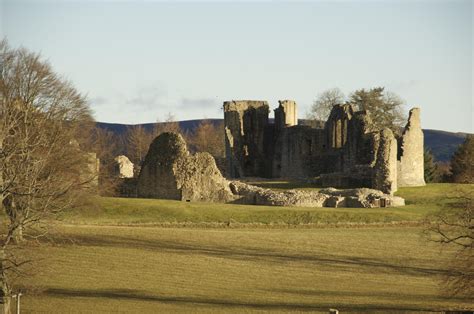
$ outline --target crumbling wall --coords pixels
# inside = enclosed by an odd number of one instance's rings
[[[377,151],[377,157],[373,172],[374,178],[372,187],[385,193],[393,195],[393,193],[397,191],[397,142],[391,130],[387,128],[379,132],[379,143]]]
[[[257,176],[261,177],[265,176],[265,169],[266,157],[264,151],[264,137],[265,129],[268,124],[269,107],[267,101],[256,101],[245,100],[241,101],[228,101],[224,102],[224,117],[227,166],[227,176],[235,178],[249,176]]]
[[[379,188],[388,193],[393,193],[400,186],[410,185],[415,186],[423,185],[423,136],[419,120],[419,109],[411,109],[409,120],[402,137],[398,144],[398,166],[396,160],[397,149],[392,148],[397,145],[397,139],[390,132],[375,128],[368,111],[357,111],[349,104],[334,106],[323,128],[297,125],[296,104],[293,100],[279,101],[279,106],[275,111],[275,124],[268,124],[268,104],[263,101],[233,101],[224,103],[226,134],[226,156],[229,177],[273,177],[298,178],[319,177],[314,181],[326,186],[332,186],[344,188],[353,187],[364,187]]]
[[[230,188],[235,195],[240,197],[233,203],[273,206],[306,207],[341,207],[364,208],[404,206],[405,204],[404,199],[384,193],[380,191],[366,188],[340,190],[332,188],[315,191],[311,191],[291,190],[280,192],[250,185],[233,180],[230,184]]]
[[[376,145],[374,138],[376,132],[374,132],[372,121],[367,111],[361,111],[357,112],[354,112],[348,124],[348,130],[347,132],[348,136],[347,151],[348,168],[351,168],[356,165],[370,165],[374,163],[376,158],[374,146]]]
[[[115,185],[115,193],[120,196],[125,197],[137,197],[137,179],[133,176],[135,176],[135,172],[134,165],[127,156],[123,155],[118,155],[114,160],[115,164],[114,165],[113,174],[116,178]]]
[[[137,185],[137,195],[140,197],[151,197],[181,200],[182,196],[181,190],[177,188],[178,184],[174,171],[174,165],[178,159],[187,158],[189,154],[184,141],[181,136],[173,133],[163,133],[151,143],[140,172]]]
[[[114,167],[115,175],[120,178],[133,178],[134,176],[134,164],[130,161],[128,157],[124,155],[119,155],[114,159],[115,163]]]
[[[378,143],[370,127],[371,123],[370,116],[365,111],[355,112],[352,106],[347,104],[334,106],[325,125],[326,147],[322,156],[322,162],[323,166],[319,174],[319,182],[322,186],[329,187],[339,187],[343,188],[354,187],[373,187],[373,166],[376,159],[375,152],[375,148]]]
[[[216,165],[213,157],[208,153],[197,153],[186,158],[179,159],[174,166],[173,169],[176,176],[177,188],[181,190],[181,200],[216,202],[227,202],[234,199],[229,187],[227,180],[222,176]]]
[[[349,171],[345,172],[341,172],[325,173],[320,175],[315,183],[317,183],[324,187],[353,188],[358,187],[373,187],[373,167],[366,165],[356,165]]]
[[[420,108],[414,108],[410,110],[409,115],[408,122],[404,130],[399,144],[398,163],[398,186],[402,187],[405,186],[421,186],[425,185],[424,176],[424,153],[423,134],[420,121]]]
[[[230,182],[223,178],[216,165],[212,156],[207,153],[198,153],[192,156],[187,150],[185,141],[179,134],[171,133],[162,133],[151,144],[140,173],[137,184],[137,197],[162,198],[189,201],[224,202],[258,205],[285,206],[330,207],[371,207],[396,206],[403,205],[403,200],[380,192],[367,189],[339,190],[331,189],[320,191],[303,191],[293,190],[281,192],[277,192],[236,181]]]
[[[173,133],[166,132],[159,135],[152,143],[146,156],[138,179],[137,188],[137,195],[140,197],[145,197],[169,199],[194,201],[227,202],[234,199],[229,187],[228,182],[222,176],[216,165],[213,157],[207,153],[199,153],[194,155],[190,155],[187,149],[186,144],[181,135]]]
[[[295,101],[289,100],[280,100],[278,108],[274,110],[275,118],[275,128],[278,129],[282,129],[282,128],[294,126],[298,124],[297,115],[297,106]]]
[[[278,177],[289,178],[299,178],[309,176],[316,171],[313,160],[319,156],[320,151],[318,150],[321,140],[321,133],[307,126],[293,126],[281,130],[279,136],[280,145],[279,150],[281,151],[279,160],[275,162],[279,167]]]
[[[325,126],[327,137],[327,148],[335,150],[343,148],[346,144],[348,139],[348,128],[349,122],[352,118],[354,111],[352,105],[335,105],[331,111],[326,123]]]

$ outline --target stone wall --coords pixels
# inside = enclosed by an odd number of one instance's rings
[[[320,148],[324,140],[322,132],[318,132],[318,130],[309,128],[308,126],[292,126],[284,129],[280,131],[279,138],[281,141],[277,147],[281,152],[280,156],[275,156],[274,161],[279,169],[279,173],[276,172],[272,174],[273,177],[294,178],[299,178],[307,176],[309,174],[317,172],[317,169],[313,169],[315,164],[313,161],[319,157],[321,151]]]
[[[297,106],[295,101],[289,100],[279,101],[279,107],[274,110],[275,118],[275,128],[280,129],[287,127],[294,126],[298,124],[297,117]]]
[[[152,143],[146,156],[138,178],[137,189],[137,197],[157,198],[193,201],[226,202],[233,200],[234,198],[226,180],[221,174],[216,165],[213,157],[207,153],[198,153],[192,156],[187,149],[186,144],[182,136],[178,134],[165,132],[159,135]]]
[[[373,171],[374,179],[372,186],[377,189],[385,193],[393,195],[393,193],[397,191],[397,142],[391,130],[389,129],[383,129],[379,134],[379,143],[377,151],[377,156]]]
[[[402,187],[405,186],[421,186],[425,185],[424,176],[424,157],[423,134],[420,122],[420,108],[414,108],[410,110],[408,121],[400,140],[398,154],[398,186]]]
[[[114,160],[115,163],[114,168],[115,175],[119,178],[133,178],[134,176],[134,166],[127,156],[123,155],[119,155],[121,156],[117,156]]]
[[[348,104],[334,106],[323,128],[297,125],[296,106],[295,101],[285,100],[279,102],[279,106],[275,111],[275,124],[268,122],[268,104],[263,101],[233,101],[224,103],[226,138],[226,157],[229,170],[227,174],[230,178],[247,177],[294,178],[317,178],[316,182],[324,186],[347,187],[366,187],[379,189],[390,194],[396,191],[398,185],[423,185],[423,136],[419,120],[419,109],[411,109],[409,120],[397,149],[397,140],[389,130],[379,130],[374,127],[368,111],[356,111]]]
[[[340,207],[363,208],[385,207],[404,206],[405,204],[404,199],[402,198],[387,194],[380,191],[366,188],[339,190],[332,188],[315,191],[289,190],[280,192],[250,185],[236,181],[232,181],[229,186],[234,194],[239,197],[233,203],[272,206],[307,207]]]
[[[207,153],[190,154],[181,135],[173,133],[162,133],[152,143],[147,154],[137,182],[137,191],[138,197],[158,198],[188,201],[220,202],[259,205],[310,207],[375,207],[402,206],[404,203],[403,199],[386,194],[382,192],[368,189],[361,189],[343,190],[329,189],[318,191],[306,191],[292,190],[280,192],[250,185],[237,181],[227,181],[221,174],[215,164],[213,157]],[[134,185],[131,179],[122,179],[128,184],[130,189],[123,192],[132,194]]]
[[[268,124],[269,107],[267,101],[247,101],[224,101],[225,140],[226,144],[227,168],[227,175],[234,178],[250,176],[265,176],[265,167],[266,157],[264,153],[264,136],[265,128]]]

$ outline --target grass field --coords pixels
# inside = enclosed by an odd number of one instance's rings
[[[86,207],[66,213],[52,234],[53,242],[31,243],[22,254],[37,261],[25,271],[35,276],[20,277],[15,284],[25,292],[22,304],[24,313],[114,312],[137,313],[199,312],[203,313],[240,312],[327,312],[329,308],[336,308],[343,312],[367,312],[392,313],[474,308],[473,299],[448,297],[441,293],[439,282],[446,269],[451,253],[426,240],[418,223],[430,212],[454,202],[451,197],[461,188],[470,190],[474,187],[439,184],[420,188],[401,189],[400,195],[406,198],[408,205],[403,208],[387,209],[307,209],[190,203],[155,200],[104,198],[94,207]],[[338,228],[331,227],[333,223],[342,221]],[[391,224],[404,221],[414,224]],[[232,220],[230,227],[225,223]],[[153,224],[169,226],[164,228]]]
[[[139,225],[148,224],[166,226],[196,225],[201,227],[236,226],[246,225],[269,227],[336,224],[409,223],[422,221],[426,214],[456,201],[453,197],[461,190],[474,189],[474,185],[444,184],[433,184],[425,187],[402,188],[397,194],[405,198],[407,206],[396,208],[376,208],[372,209],[356,208],[295,208],[268,206],[237,205],[233,204],[191,203],[166,200],[119,198],[99,198],[92,204],[64,213],[61,218],[62,222],[75,224],[114,225]],[[261,182],[256,184],[278,187],[275,189],[290,188],[308,188],[306,184],[297,185],[286,182]]]
[[[42,261],[35,266],[43,271],[31,278],[23,288],[26,292],[23,302],[24,310],[30,312],[143,312],[161,311],[205,312],[274,310],[284,312],[292,310],[324,312],[333,307],[346,311],[428,311],[473,306],[468,299],[443,297],[438,288],[438,282],[445,269],[444,265],[447,255],[440,254],[438,246],[424,241],[419,228],[373,228],[351,229],[343,228],[274,230],[256,229],[252,230],[126,227],[70,226],[59,228],[59,234],[63,239],[51,244],[35,247],[34,256]]]

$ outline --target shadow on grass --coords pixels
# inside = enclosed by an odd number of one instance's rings
[[[324,303],[314,303],[306,304],[287,302],[249,302],[234,300],[188,296],[175,296],[155,295],[149,294],[144,291],[129,289],[104,289],[100,290],[86,289],[77,290],[67,289],[55,289],[47,289],[44,293],[50,296],[61,297],[101,298],[122,300],[146,301],[181,305],[199,305],[241,309],[282,310],[315,311],[315,310],[326,311],[330,308],[335,307],[340,310],[357,312],[361,311],[365,312],[370,311],[381,311],[385,312],[392,311],[433,311],[433,309],[420,308],[415,305],[395,305],[373,304],[350,304],[338,303],[334,304]]]
[[[307,296],[321,297],[325,296],[356,297],[370,297],[378,300],[382,299],[397,300],[403,300],[405,301],[410,300],[417,301],[421,300],[426,301],[449,301],[470,302],[473,298],[458,296],[448,296],[429,294],[425,294],[397,292],[395,293],[392,291],[388,292],[378,291],[369,293],[365,292],[351,291],[350,292],[344,291],[327,291],[321,290],[299,289],[293,289],[290,288],[286,289],[264,289],[264,291],[275,293],[281,293],[302,296],[302,295]]]
[[[410,260],[403,261],[397,264],[384,259],[367,258],[351,256],[312,254],[303,254],[284,252],[261,248],[241,247],[225,247],[196,245],[175,241],[138,239],[136,238],[119,236],[75,235],[74,240],[77,245],[87,246],[112,247],[127,249],[137,249],[160,252],[168,252],[187,255],[191,254],[225,258],[234,260],[276,264],[296,262],[306,264],[307,267],[324,266],[335,268],[340,271],[354,271],[354,267],[359,268],[359,271],[385,273],[392,273],[415,276],[434,276],[446,274],[448,270],[440,268],[426,267],[414,265],[410,265]]]

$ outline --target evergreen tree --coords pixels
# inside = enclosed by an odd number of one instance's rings
[[[399,134],[401,129],[406,122],[406,117],[403,110],[403,106],[404,104],[400,97],[393,93],[387,92],[385,91],[384,87],[376,87],[369,90],[361,89],[354,92],[350,97],[349,103],[351,103],[358,110],[367,110],[370,114],[370,116],[374,124],[378,129],[389,128],[396,134]]]
[[[426,149],[425,148],[424,155],[424,178],[426,183],[435,182],[437,181],[437,166],[435,162],[434,163],[434,159],[433,155],[430,150]]]
[[[467,135],[465,141],[459,146],[457,150],[454,154],[451,160],[451,167],[453,182],[462,183],[474,183],[474,135]]]

